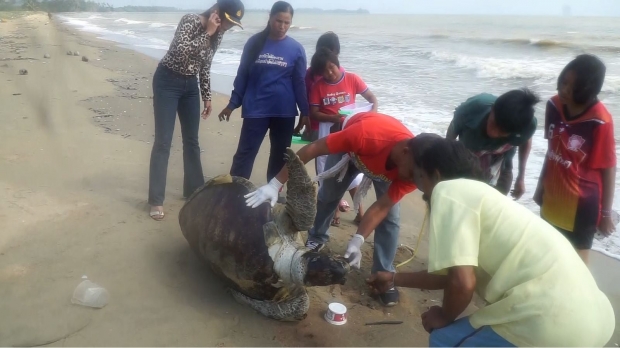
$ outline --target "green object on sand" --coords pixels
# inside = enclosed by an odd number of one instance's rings
[[[310,142],[311,141],[302,140],[300,136],[293,136],[292,139],[292,143],[295,144],[309,144]]]

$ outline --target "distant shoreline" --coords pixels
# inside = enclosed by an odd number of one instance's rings
[[[174,7],[160,6],[127,6],[115,7],[106,3],[100,3],[92,1],[85,1],[59,0],[58,2],[52,3],[48,2],[36,3],[26,3],[22,5],[15,5],[7,3],[0,3],[0,11],[40,11],[53,13],[74,12],[143,12],[147,13],[158,12],[203,12],[205,9],[182,9]],[[368,10],[360,8],[356,10],[335,9],[331,10],[325,10],[317,8],[299,8],[294,10],[299,13],[325,13],[348,14],[371,14]],[[267,9],[246,9],[246,13],[250,13],[257,12],[261,13],[270,11]]]

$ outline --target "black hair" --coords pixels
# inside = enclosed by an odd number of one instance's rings
[[[524,130],[531,124],[535,111],[534,106],[541,101],[537,94],[527,88],[512,90],[501,95],[494,104],[493,108],[495,117],[495,121],[497,125],[502,131],[510,133],[518,133]]]
[[[205,17],[208,21],[213,11],[217,9],[218,10],[218,14],[222,19],[222,15],[218,5],[216,4],[215,4],[201,14],[201,16]],[[210,40],[210,44],[212,51],[216,51],[218,47],[218,40]],[[218,35],[217,30],[215,35]]]
[[[330,62],[334,64],[340,68],[340,62],[339,64],[338,56],[333,52],[327,48],[323,47],[318,50],[313,56],[311,60],[311,65],[310,67],[313,75],[321,75],[324,73],[328,63]]]
[[[335,60],[339,63],[333,63],[340,67],[340,65],[337,57],[340,53],[340,44],[338,36],[334,33],[330,31],[325,33],[321,35],[317,41],[315,53],[311,60],[310,69],[310,75],[321,75],[324,71],[324,67],[326,66],[326,62],[322,63],[324,62],[314,64],[316,56],[318,60],[317,54],[324,49],[327,49],[337,56]],[[323,66],[320,68],[318,67]]]
[[[340,44],[338,36],[333,32],[329,31],[321,35],[317,41],[316,46],[316,53],[322,48],[326,48],[333,52],[336,56],[340,54]]]
[[[557,86],[560,89],[562,82],[569,71],[575,72],[575,80],[573,88],[573,101],[578,104],[586,104],[596,99],[602,88],[604,82],[606,71],[606,67],[602,61],[597,56],[588,54],[581,54],[567,64],[558,77]]]
[[[208,19],[209,17],[210,19],[211,14],[216,8],[218,5],[216,4],[210,7],[210,8],[206,10],[202,13],[200,15]],[[218,13],[219,15],[219,11],[218,9]]]
[[[270,32],[270,27],[269,22],[264,30],[255,35],[256,39],[253,44],[249,49],[248,55],[250,64],[252,64],[257,60],[266,42]],[[283,1],[278,1],[273,4],[270,13],[270,18],[271,18],[279,13],[290,13],[292,17],[294,14],[294,10],[292,6],[287,2]]]
[[[483,180],[483,175],[478,158],[459,141],[447,139],[435,134],[427,133],[422,133],[408,141],[408,147],[411,149],[414,162],[417,166],[421,168],[430,176],[437,171],[443,180],[448,180],[462,178],[477,180]]]

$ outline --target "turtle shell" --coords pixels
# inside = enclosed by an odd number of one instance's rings
[[[255,209],[246,206],[244,195],[256,189],[251,182],[243,178],[226,175],[212,179],[194,193],[185,204],[179,214],[179,221],[182,232],[191,247],[210,267],[218,275],[233,289],[257,300],[271,300],[279,290],[272,285],[279,280],[273,269],[273,262],[268,253],[262,226],[273,219],[270,204],[263,204]]]

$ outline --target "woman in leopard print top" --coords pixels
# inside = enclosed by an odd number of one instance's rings
[[[201,164],[198,134],[200,119],[200,95],[204,103],[203,119],[207,119],[211,111],[210,67],[213,57],[222,39],[224,32],[236,25],[241,26],[240,21],[244,13],[244,7],[240,0],[217,0],[216,4],[202,14],[188,14],[183,16],[178,26],[173,40],[167,53],[161,61],[154,75],[153,82],[155,126],[155,138],[151,155],[149,182],[149,203],[151,207],[150,216],[157,221],[164,218],[163,208],[168,162],[177,112],[182,131],[183,145],[184,175],[183,193],[186,198],[205,183]]]

